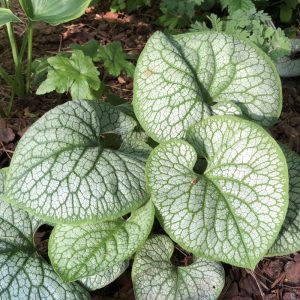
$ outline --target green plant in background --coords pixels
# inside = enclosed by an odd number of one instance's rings
[[[262,11],[257,11],[254,9],[246,11],[240,10],[235,11],[226,18],[222,19],[213,14],[209,15],[208,18],[211,24],[211,29],[220,32],[225,32],[235,34],[240,37],[249,39],[263,50],[275,61],[276,61],[282,57],[290,54],[291,50],[291,42],[280,28],[276,29],[272,24],[272,21],[270,16]],[[191,27],[191,31],[205,31],[210,29],[205,22],[196,22]]]
[[[280,2],[280,21],[283,23],[290,23],[292,20],[297,10],[297,6],[299,3],[299,1],[297,0],[285,0]]]
[[[292,253],[299,249],[299,175],[300,157],[285,147],[281,148],[263,127],[271,126],[279,116],[282,104],[281,85],[276,69],[269,57],[251,42],[229,34],[206,31],[172,36],[157,32],[149,40],[138,61],[135,73],[133,111],[129,104],[113,105],[104,102],[80,100],[70,101],[49,111],[30,128],[19,142],[6,175],[4,192],[1,199],[6,207],[22,209],[43,221],[55,225],[49,240],[49,257],[53,268],[64,282],[79,281],[90,290],[102,287],[114,280],[126,269],[129,260],[134,256],[132,273],[135,295],[138,300],[157,299],[217,299],[224,285],[224,270],[218,261],[253,269],[264,256]],[[169,261],[175,246],[173,241],[194,256],[190,266],[175,266]],[[167,235],[153,235],[152,226],[156,216]],[[29,299],[32,280],[26,281],[25,298]],[[160,144],[153,149],[148,143],[146,134]],[[76,285],[64,284],[61,291],[73,289]],[[91,44],[75,51],[89,51]],[[146,133],[141,134],[137,119]],[[15,222],[23,230],[24,224]],[[13,282],[10,288],[15,288],[17,283]]]
[[[74,50],[70,58],[64,55],[59,54],[54,57],[50,57],[47,61],[49,64],[47,76],[46,80],[42,82],[36,92],[38,96],[55,90],[56,92],[61,93],[70,92],[72,99],[95,99],[101,88],[101,83],[98,70],[94,65],[91,58],[87,56],[80,50]]]
[[[46,22],[51,25],[57,25],[74,19],[82,15],[92,0],[78,0],[74,1],[68,0],[45,0],[19,0],[20,4],[28,18],[26,31],[23,38],[22,44],[20,49],[18,48],[14,34],[12,22],[16,22],[20,21],[17,16],[14,15],[10,8],[11,4],[9,0],[1,0],[0,19],[0,26],[5,25],[6,27],[15,66],[15,74],[13,75],[8,74],[3,68],[0,68],[0,77],[11,87],[12,91],[8,109],[7,110],[1,109],[0,112],[2,117],[10,114],[13,99],[15,95],[22,97],[30,92],[31,82],[32,45],[33,41],[33,33],[34,23],[38,21]],[[25,65],[24,56],[27,51],[27,56],[26,67]]]
[[[115,77],[124,74],[130,77],[133,77],[135,66],[129,61],[130,57],[123,50],[121,42],[112,42],[102,47],[96,40],[91,40],[83,45],[71,44],[72,54],[70,58],[67,53],[60,53],[53,57],[37,61],[35,66],[37,75],[36,82],[39,86],[37,90],[38,95],[44,94],[53,91],[60,93],[70,92],[72,99],[99,99],[103,94],[105,90],[105,80],[109,74]],[[93,62],[99,62],[103,64],[105,72],[101,80],[99,76],[100,74]]]
[[[151,0],[112,0],[111,3],[110,9],[114,12],[126,9],[129,13],[143,6],[150,6],[151,4]]]
[[[165,0],[160,1],[160,9],[163,14],[158,21],[159,24],[171,29],[185,27],[189,25],[191,21],[195,14],[195,7],[198,6],[204,2],[203,0],[189,0],[179,1]]]

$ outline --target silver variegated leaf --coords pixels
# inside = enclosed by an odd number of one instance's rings
[[[202,256],[241,267],[254,268],[260,259],[265,255],[277,236],[285,217],[288,205],[288,172],[285,158],[280,148],[270,135],[255,123],[231,116],[215,116],[206,119],[190,128],[187,133],[187,142],[182,140],[173,140],[161,144],[154,149],[148,160],[146,170],[147,181],[151,192],[152,200],[156,207],[161,224],[168,234],[179,244],[184,248],[198,256]],[[198,158],[205,158],[207,162],[207,167],[203,174],[193,168],[197,163]]]
[[[212,300],[217,299],[224,285],[224,271],[221,264],[200,258],[194,258],[194,262],[190,265],[186,267],[176,267],[170,261],[174,248],[173,242],[166,236],[160,235],[150,237],[141,250],[136,254],[133,265],[132,272],[132,277],[136,299],[139,300],[153,299],[158,300],[186,300],[190,299],[197,300]]]
[[[66,281],[72,281],[97,274],[101,271],[104,271],[125,260],[131,257],[138,248],[142,246],[151,231],[154,219],[154,205],[149,201],[146,205],[133,212],[130,217],[125,222],[122,218],[110,221],[105,221],[94,224],[72,225],[57,225],[51,234],[49,242],[49,256],[52,264],[57,273]]]
[[[80,279],[80,281],[84,286],[90,290],[93,290],[100,289],[106,286],[112,282],[116,279],[123,273],[125,272],[129,265],[129,263],[127,260],[116,264],[108,269],[101,271],[94,275],[90,276]]]
[[[270,256],[275,256],[291,254],[300,250],[300,184],[300,159],[299,155],[291,150],[286,146],[282,146],[282,149],[285,155],[288,164],[289,180],[289,205],[286,217],[280,232],[276,240],[266,255]]]
[[[2,194],[4,190],[5,171],[0,170],[0,299],[15,300],[47,299],[52,300],[64,299],[65,300],[85,300],[90,299],[89,293],[77,284],[67,284],[63,282],[48,263],[41,257],[36,252],[33,242],[33,235],[40,222],[26,212],[16,208],[7,203],[2,200]]]
[[[143,128],[150,137],[159,142],[173,138],[182,138],[187,128],[191,125],[214,113],[211,107],[214,103],[231,102],[240,108],[244,115],[265,126],[270,126],[280,115],[282,104],[281,83],[275,67],[271,60],[264,52],[248,41],[243,41],[231,35],[217,32],[202,32],[188,33],[171,36],[157,31],[148,41],[138,61],[135,74],[134,87],[134,97],[133,104],[136,115]]]
[[[139,157],[139,153],[133,153],[133,146],[129,147],[114,145],[120,136],[126,135],[134,129],[136,125],[135,120],[107,103],[95,101],[85,101],[71,101],[52,109],[42,117],[28,130],[19,143],[12,159],[7,180],[7,191],[6,200],[52,223],[87,223],[96,222],[102,219],[111,219],[119,217],[141,206],[147,199],[144,175],[145,157]]]

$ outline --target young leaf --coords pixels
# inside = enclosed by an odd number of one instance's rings
[[[136,122],[130,117],[121,112],[116,108],[104,102],[88,101],[70,101],[51,110],[42,117],[28,130],[19,143],[13,156],[7,181],[8,185],[6,198],[8,202],[12,202],[36,215],[53,223],[80,223],[110,219],[121,216],[141,206],[147,199],[144,177],[145,158],[136,156],[119,149],[119,145],[110,144],[121,135],[126,135],[135,128]]]
[[[118,76],[122,73],[124,73],[129,76],[133,77],[135,67],[128,59],[127,55],[123,51],[122,44],[118,41],[114,41],[116,42],[112,42],[105,46],[100,46],[98,49],[97,60],[103,62],[105,68],[110,75],[114,76]]]
[[[101,83],[99,77],[99,73],[97,69],[94,65],[91,58],[87,56],[80,50],[73,50],[71,58],[60,55],[48,58],[48,62],[52,69],[48,71],[47,79],[43,82],[41,84],[37,90],[36,94],[41,95],[55,90],[59,93],[62,93],[70,91],[72,99],[95,99],[95,94],[100,88]]]
[[[38,220],[28,215],[27,213],[8,204],[2,200],[2,196],[6,173],[0,169],[0,299],[49,299],[84,300],[90,298],[88,293],[77,284],[65,284],[45,261],[36,252],[33,243],[33,235],[39,224]]]
[[[129,262],[128,261],[124,261],[117,264],[106,270],[98,272],[96,275],[91,276],[80,279],[80,281],[84,286],[90,290],[94,290],[102,288],[109,284],[119,277],[122,273],[124,273],[128,266],[129,266]]]
[[[128,220],[118,219],[111,221],[106,221],[94,224],[87,224],[74,226],[62,224],[56,226],[51,234],[49,245],[49,255],[52,265],[61,278],[69,282],[85,277],[94,275],[103,270],[104,271],[129,258],[137,249],[143,245],[151,230],[154,219],[154,207],[150,200],[145,206],[133,212]]]
[[[282,149],[285,155],[288,164],[289,176],[289,205],[286,217],[280,232],[276,240],[267,254],[269,256],[285,255],[290,254],[296,252],[300,250],[300,242],[299,238],[300,232],[300,159],[299,155],[291,150],[286,146],[282,146]]]
[[[0,26],[2,26],[8,23],[13,22],[20,22],[20,19],[16,16],[13,13],[10,9],[4,8],[0,8]]]
[[[247,11],[255,9],[255,5],[253,1],[251,0],[220,0],[220,2],[223,7],[224,8],[228,8],[228,10],[229,14],[233,14],[234,12],[238,10]]]
[[[215,116],[206,119],[190,128],[187,133],[187,139],[188,143],[182,140],[172,140],[162,144],[154,149],[147,162],[146,172],[147,182],[151,191],[152,200],[157,210],[160,221],[166,232],[179,244],[184,248],[198,256],[202,256],[241,267],[254,268],[273,243],[278,234],[285,217],[288,205],[288,173],[285,158],[278,144],[259,126],[254,123],[232,116]],[[207,162],[207,167],[203,174],[194,168],[198,157],[204,157]]]
[[[149,40],[138,61],[135,74],[134,93],[133,105],[137,118],[148,135],[158,142],[174,138],[181,138],[188,127],[206,117],[212,114],[210,104],[222,102],[232,102],[239,106],[243,114],[266,126],[271,125],[278,117],[281,111],[282,101],[280,79],[272,62],[261,50],[256,48],[253,44],[246,41],[242,41],[228,34],[212,32],[203,32],[182,34],[174,36],[168,36],[158,31]]]
[[[48,23],[52,25],[56,25],[70,21],[79,17],[85,12],[85,10],[90,4],[91,0],[19,0],[20,3],[27,16],[31,19],[35,21],[42,21]]]
[[[170,261],[174,248],[173,242],[166,236],[160,235],[155,235],[148,239],[142,249],[136,254],[133,265],[132,272],[132,277],[135,295],[137,300],[151,299],[164,300],[191,299],[196,300],[204,300],[217,299],[224,285],[224,271],[222,265],[216,262],[209,261],[201,258],[196,258],[192,264],[186,267],[176,267]]]
[[[82,45],[76,44],[75,43],[70,45],[70,48],[73,50],[80,50],[85,54],[83,55],[88,56],[92,58],[92,59],[96,58],[98,50],[99,44],[96,40],[92,39],[93,40],[90,40],[86,43]]]

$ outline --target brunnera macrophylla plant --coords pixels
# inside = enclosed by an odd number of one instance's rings
[[[3,201],[2,197],[5,192],[4,182],[7,173],[7,169],[1,169],[0,172],[0,283],[0,299],[51,299],[55,300],[60,299],[79,299],[77,300],[90,299],[86,290],[76,283],[64,283],[51,267],[38,253],[35,247],[33,238],[36,230],[42,223],[41,221],[23,210],[14,207]]]
[[[300,249],[299,238],[300,157],[285,146],[279,146],[264,128],[275,122],[281,111],[281,87],[279,78],[271,61],[263,52],[250,43],[224,33],[205,32],[171,36],[157,32],[150,38],[138,61],[135,73],[133,111],[130,105],[114,106],[106,102],[81,100],[70,101],[51,110],[38,120],[24,135],[18,145],[6,174],[5,189],[1,197],[6,205],[44,222],[54,225],[49,241],[49,257],[52,267],[64,284],[76,281],[90,290],[105,286],[124,272],[133,256],[132,277],[136,299],[217,299],[224,285],[224,271],[221,262],[253,269],[262,257],[291,253]],[[170,262],[175,243],[193,255],[193,263],[188,266],[175,266]],[[156,216],[167,235],[156,235],[152,228]],[[153,142],[145,137],[145,133],[160,144],[152,150]],[[29,292],[34,279],[25,282]],[[146,132],[142,133],[135,115]]]

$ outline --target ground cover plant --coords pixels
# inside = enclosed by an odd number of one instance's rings
[[[7,111],[0,110],[2,117],[10,114],[11,106],[15,95],[22,97],[30,92],[31,82],[31,72],[33,35],[33,31],[35,22],[40,21],[53,25],[57,25],[74,19],[82,15],[90,3],[90,0],[80,1],[41,1],[37,0],[27,1],[19,1],[22,8],[28,18],[26,31],[20,49],[18,48],[13,29],[12,22],[19,22],[20,20],[11,10],[11,4],[9,0],[3,0],[1,3],[0,15],[1,21],[0,26],[6,26],[11,48],[11,50],[15,66],[15,74],[13,75],[8,74],[1,66],[0,71],[0,75],[5,82],[11,87],[12,91],[10,103],[11,103]],[[24,71],[25,67],[24,57],[27,51],[26,72]]]
[[[173,36],[157,32],[149,40],[138,61],[134,84],[134,112],[146,134],[160,145],[152,149],[144,135],[135,134],[138,124],[132,112],[105,102],[82,100],[68,102],[49,111],[30,128],[19,142],[9,168],[4,173],[2,199],[6,209],[35,216],[39,221],[54,225],[49,242],[49,257],[53,270],[65,284],[53,279],[48,284],[52,290],[58,284],[67,299],[82,292],[79,287],[66,284],[77,280],[88,289],[103,287],[121,274],[128,264],[128,260],[137,252],[133,262],[132,276],[136,299],[216,299],[224,286],[224,271],[219,261],[251,269],[266,255],[290,253],[298,249],[298,219],[297,200],[288,196],[298,195],[299,174],[292,170],[299,169],[299,157],[287,148],[282,149],[264,128],[274,123],[280,114],[282,103],[281,87],[276,68],[266,54],[250,42],[228,34],[213,32],[189,33]],[[175,267],[169,262],[174,248],[173,241],[194,255],[192,264],[186,267]],[[155,214],[168,236],[151,234]],[[19,282],[20,278],[4,287],[10,298]],[[26,284],[28,298],[35,283],[29,279]],[[10,243],[4,245],[4,254],[10,249]],[[3,234],[5,241],[9,236],[9,230]],[[35,263],[31,261],[24,271]],[[21,226],[16,222],[13,227]]]
[[[2,233],[0,239],[0,299],[89,299],[97,295],[92,291],[102,289],[121,276],[131,273],[135,299],[216,299],[228,289],[228,269],[230,265],[242,268],[255,279],[256,267],[264,257],[285,256],[299,251],[299,229],[300,157],[287,146],[279,143],[270,134],[270,127],[277,123],[282,111],[282,85],[273,57],[262,47],[247,34],[236,34],[217,27],[212,30],[204,25],[193,32],[176,34],[158,31],[152,34],[138,59],[136,67],[131,63],[131,55],[124,54],[122,44],[116,41],[102,46],[95,40],[74,45],[54,56],[37,60],[33,67],[38,70],[33,78],[38,95],[69,92],[71,100],[48,111],[29,128],[18,143],[9,166],[0,170],[0,219]],[[130,78],[135,68],[132,105],[113,95],[106,95],[106,78]],[[38,237],[42,228],[47,228],[49,243],[43,251]],[[133,1],[134,6],[150,5],[143,1]],[[212,17],[213,26],[219,22]],[[2,135],[0,119],[0,143]]]

